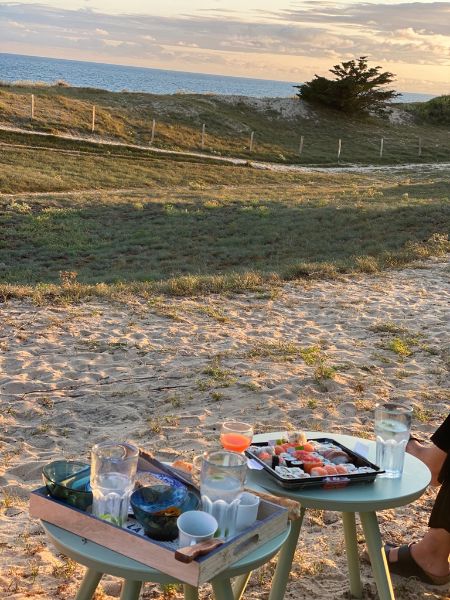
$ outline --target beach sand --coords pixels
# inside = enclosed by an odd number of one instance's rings
[[[375,276],[344,277],[339,280],[288,284],[267,293],[193,299],[156,298],[150,303],[137,299],[127,304],[94,302],[68,306],[36,305],[21,300],[0,304],[0,452],[0,598],[43,600],[73,598],[85,569],[57,554],[47,540],[39,522],[28,517],[28,492],[40,485],[42,465],[59,457],[88,459],[92,444],[108,439],[127,439],[165,459],[188,458],[218,443],[218,424],[226,418],[252,421],[256,431],[299,429],[338,432],[373,437],[373,407],[378,401],[405,400],[414,406],[414,431],[426,439],[450,411],[449,265],[441,260]],[[307,514],[286,598],[320,600],[349,597],[342,528],[338,514],[311,510]],[[418,539],[424,531],[436,491],[432,489],[412,505],[378,514],[384,539],[396,542]],[[450,590],[393,577],[397,599],[448,599]],[[252,576],[246,598],[267,598],[274,561]],[[120,591],[120,580],[106,575],[96,599],[118,598]],[[369,565],[362,563],[364,598],[376,598],[376,589]],[[163,598],[159,587],[146,583],[142,598]],[[167,589],[164,597],[181,598],[179,589]],[[361,554],[365,544],[358,524]],[[210,597],[207,585],[202,597]]]

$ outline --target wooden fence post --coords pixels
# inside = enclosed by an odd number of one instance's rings
[[[338,143],[337,159],[339,163],[341,152],[342,146],[342,142],[341,138],[339,138]]]
[[[205,133],[206,125],[204,124],[203,123],[202,128],[201,143],[201,147],[202,151],[204,150],[205,140]]]
[[[250,137],[249,151],[252,152],[253,150],[254,135],[254,131],[252,131]]]
[[[31,118],[33,121],[34,117],[35,103],[35,99],[34,94],[31,94]]]
[[[154,118],[152,122],[152,127],[151,136],[150,145],[152,145],[154,141],[156,125],[156,122]]]
[[[384,138],[381,138],[380,145],[380,150],[379,155],[381,159],[383,156],[384,142]]]
[[[96,109],[95,105],[93,105],[92,110],[92,121],[91,132],[94,133],[95,131],[95,125],[96,113]]]
[[[301,136],[300,138],[299,151],[299,155],[302,155],[304,142],[304,136]]]

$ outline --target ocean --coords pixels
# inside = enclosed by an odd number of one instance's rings
[[[293,86],[301,82],[290,82],[194,73],[90,62],[0,53],[0,81],[12,82],[25,81],[52,83],[61,80],[78,87],[90,87],[116,91],[146,92],[155,94],[192,93],[200,94],[241,95],[257,97],[291,97],[297,92]],[[409,92],[404,92],[396,101],[417,102],[430,100],[434,95]]]

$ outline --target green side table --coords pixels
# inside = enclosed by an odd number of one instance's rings
[[[42,521],[42,526],[57,549],[77,562],[87,567],[87,571],[76,596],[75,600],[91,600],[103,574],[107,573],[124,579],[120,600],[138,600],[143,582],[149,581],[162,584],[183,583],[175,578],[161,572],[63,529],[47,522]],[[278,551],[289,537],[290,529],[289,524],[286,531],[266,543],[229,567],[215,577],[211,582],[216,600],[237,600],[241,598],[245,590],[246,585],[252,571],[269,561]],[[198,589],[184,583],[184,594],[185,600],[198,600]],[[231,578],[236,578],[232,585]]]
[[[384,551],[376,514],[378,510],[390,509],[411,503],[422,495],[431,480],[431,474],[427,466],[411,455],[406,454],[403,475],[398,479],[377,478],[373,484],[354,484],[342,489],[325,490],[321,488],[294,491],[281,488],[270,475],[263,471],[250,470],[247,480],[247,486],[256,490],[266,489],[275,495],[287,497],[297,501],[302,505],[301,518],[291,523],[291,532],[280,554],[269,600],[281,600],[284,595],[304,515],[306,509],[321,509],[341,512],[342,516],[350,583],[351,594],[356,598],[362,598],[362,588],[356,535],[355,512],[359,514],[365,537],[380,600],[394,600],[394,594]],[[354,450],[358,442],[369,447],[369,460],[375,463],[375,442],[346,435],[340,435],[333,433],[307,432],[308,439],[329,437]],[[255,435],[253,442],[262,442],[282,437],[283,432]]]

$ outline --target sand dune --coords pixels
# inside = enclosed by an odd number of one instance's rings
[[[415,408],[415,430],[426,438],[450,411],[449,265],[441,261],[431,261],[416,267],[372,277],[364,276],[284,286],[268,294],[249,294],[228,298],[166,299],[122,305],[95,302],[72,306],[39,306],[16,301],[0,305],[0,364],[1,423],[0,598],[44,600],[72,598],[84,570],[54,554],[38,522],[29,519],[27,505],[28,492],[39,485],[42,465],[59,457],[88,459],[90,447],[96,442],[121,436],[157,453],[161,458],[190,457],[218,440],[217,424],[226,418],[253,420],[257,431],[303,428],[372,436],[372,409],[377,401],[389,399],[409,401]],[[341,524],[336,514],[311,512],[305,524],[286,598],[304,599],[348,598],[348,588]],[[431,490],[412,506],[379,514],[384,538],[395,541],[421,536],[435,492]],[[395,578],[397,599],[448,598],[449,591]],[[273,563],[252,577],[247,598],[264,599],[268,590]],[[106,576],[99,599],[117,598],[121,592],[118,579]],[[362,566],[366,598],[375,598],[375,585],[368,565]],[[147,584],[142,598],[162,598],[157,587]],[[168,590],[165,597],[180,597],[177,591]]]

